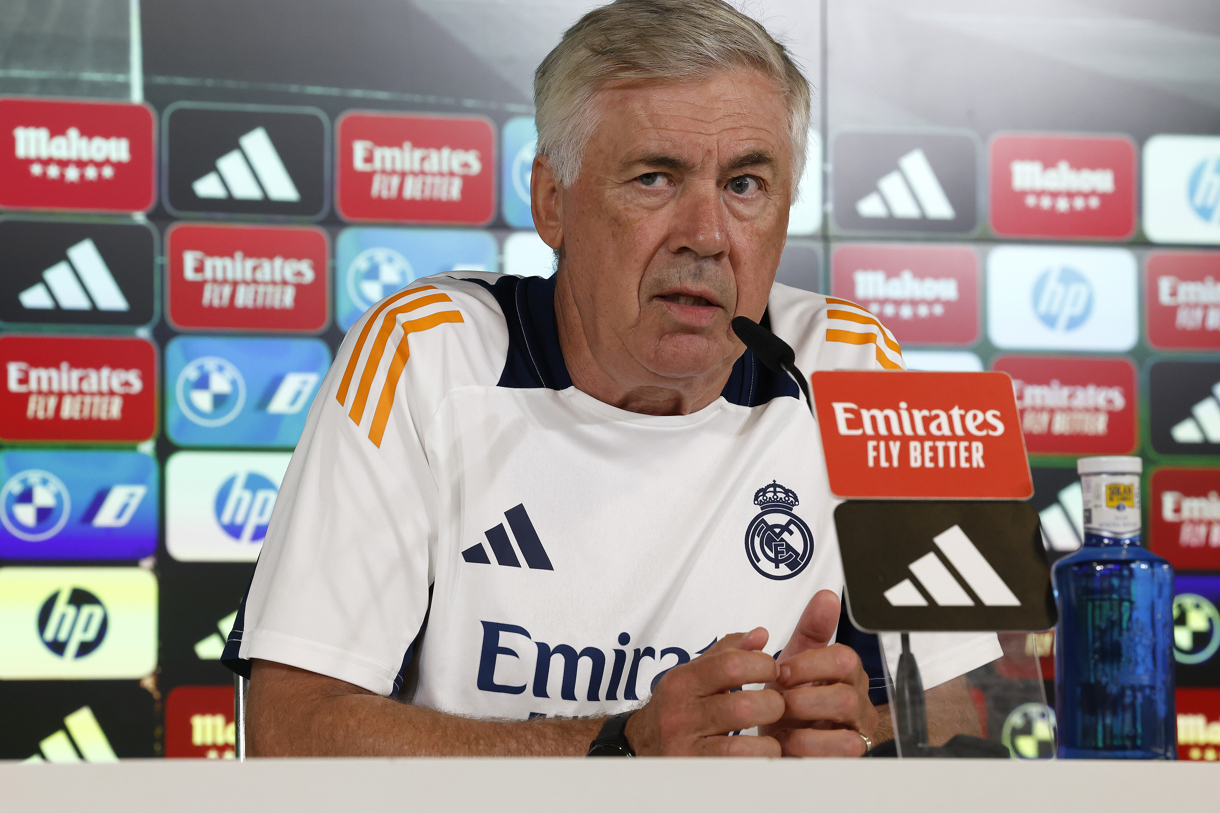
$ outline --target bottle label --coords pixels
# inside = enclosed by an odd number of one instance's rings
[[[1132,474],[1098,474],[1082,476],[1084,523],[1086,531],[1122,536],[1140,533],[1140,505],[1139,476]]]

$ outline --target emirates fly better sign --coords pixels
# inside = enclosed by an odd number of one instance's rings
[[[831,491],[838,497],[852,499],[994,499],[1025,500],[1033,494],[1032,483],[1011,379],[1005,373],[893,373],[881,371],[825,371],[810,376],[827,464]]]

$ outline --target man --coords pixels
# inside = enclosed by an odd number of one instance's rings
[[[898,344],[870,314],[849,303],[772,285],[803,160],[810,94],[804,78],[763,28],[718,0],[624,0],[585,15],[541,65],[535,78],[539,146],[532,177],[532,213],[540,236],[558,253],[558,273],[550,280],[457,272],[421,281],[372,308],[351,330],[316,401],[286,477],[253,581],[225,655],[238,668],[252,668],[248,744],[252,754],[584,755],[596,737],[617,754],[860,755],[878,732],[880,715],[868,698],[868,677],[853,649],[836,643],[842,575],[819,436],[792,380],[764,370],[730,331],[736,314],[759,320],[795,346],[801,368],[901,368]],[[968,701],[958,675],[999,655],[983,641],[926,650],[921,662],[938,738],[969,728]],[[414,684],[410,705],[390,699],[405,683]]]

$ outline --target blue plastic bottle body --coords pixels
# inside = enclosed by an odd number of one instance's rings
[[[1082,549],[1056,562],[1051,575],[1060,616],[1056,631],[1056,700],[1059,734],[1059,758],[1176,759],[1176,719],[1174,699],[1173,616],[1173,571],[1168,562],[1141,547],[1139,534],[1118,538],[1088,532]]]

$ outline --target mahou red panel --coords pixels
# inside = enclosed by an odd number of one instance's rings
[[[1009,376],[995,372],[957,373],[860,371],[819,371],[810,376],[832,494],[840,497],[863,499],[1027,499],[1033,494],[1032,482]]]
[[[312,227],[260,227],[236,225],[178,224],[170,228],[166,238],[168,319],[183,330],[239,330],[245,332],[316,332],[324,329],[329,319],[329,241],[324,230]]]
[[[1220,469],[1163,467],[1154,471],[1150,479],[1151,492],[1148,507],[1150,549],[1167,559],[1180,571],[1220,571]]]
[[[1220,350],[1220,252],[1153,252],[1146,259],[1147,332],[1150,344],[1159,349]]]
[[[1177,720],[1177,751],[1179,760],[1214,762],[1220,760],[1220,688],[1178,688],[1175,693],[1175,701]]]
[[[1027,134],[1000,134],[992,139],[990,153],[991,226],[998,235],[1027,237],[1124,239],[1134,232],[1136,205],[1136,145],[1126,136],[1078,136]]]
[[[233,759],[235,742],[234,705],[235,689],[231,686],[180,686],[170,692],[166,701],[165,714],[165,756],[171,758]]]
[[[495,186],[495,135],[491,123],[484,118],[374,113],[351,113],[341,117],[337,127],[337,186],[336,203],[340,216],[349,221],[464,224],[483,225],[494,216]]]
[[[0,361],[4,366],[4,384],[0,392],[0,441],[140,442],[153,437],[156,430],[157,402],[157,354],[153,343],[141,338],[127,338],[0,335]]]
[[[152,208],[155,198],[155,114],[144,104],[23,98],[0,98],[0,130],[8,144],[0,149],[0,207],[16,209],[40,209],[103,212],[143,212]]]
[[[869,310],[891,330],[900,343],[944,345],[973,345],[978,338],[980,305],[979,260],[974,250],[967,246],[941,246],[853,244],[836,247],[832,259],[832,291],[834,296],[846,298]]]
[[[1037,356],[1001,356],[992,364],[995,370],[1008,373],[1012,378],[1017,405],[1021,412],[1021,426],[1029,454],[1107,455],[1132,453],[1136,446],[1137,379],[1134,365],[1126,359]]]

